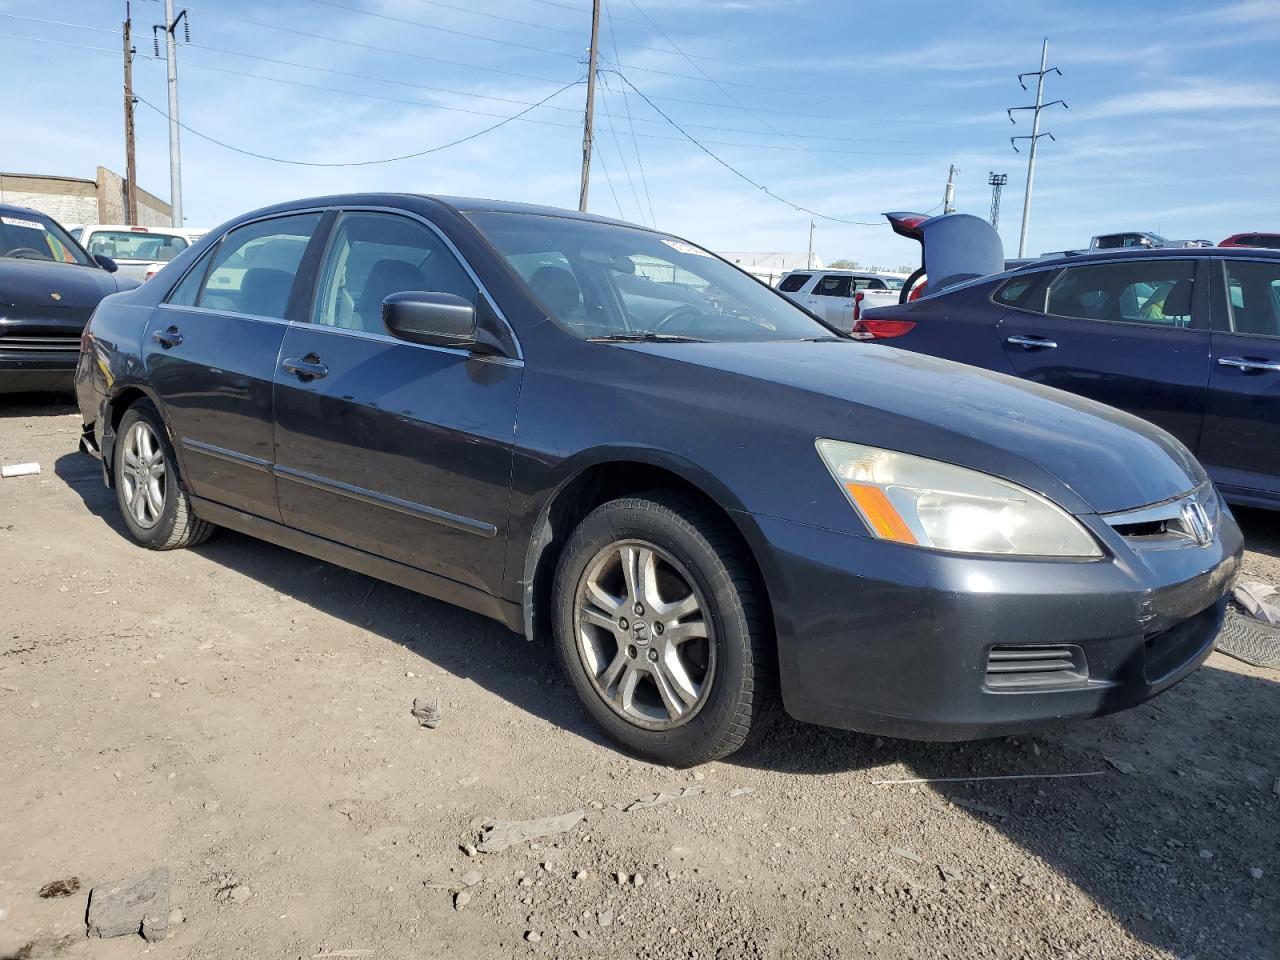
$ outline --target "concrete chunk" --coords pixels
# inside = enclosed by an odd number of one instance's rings
[[[167,933],[169,921],[169,876],[166,868],[156,868],[121,880],[97,885],[91,890],[87,916],[88,936],[103,938],[140,934],[149,941],[163,940]]]

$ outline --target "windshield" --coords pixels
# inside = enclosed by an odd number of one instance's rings
[[[795,340],[836,335],[786,299],[703,249],[668,236],[625,226],[534,214],[483,212],[470,217],[563,328],[583,338],[731,341]]]
[[[188,246],[187,240],[181,236],[144,230],[90,230],[86,228],[88,236],[87,249],[92,254],[102,254],[116,260],[134,261],[167,262]]]
[[[0,215],[0,257],[7,258],[41,260],[90,265],[90,261],[81,249],[62,228],[52,221],[33,214],[24,214],[20,216]]]

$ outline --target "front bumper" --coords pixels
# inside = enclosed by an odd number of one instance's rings
[[[1132,549],[1099,519],[1085,520],[1111,554],[1105,560],[1072,562],[955,556],[763,517],[752,518],[767,546],[759,552],[774,608],[784,706],[797,720],[921,741],[975,739],[1031,730],[1057,720],[1096,716],[1132,707],[1164,691],[1194,670],[1212,651],[1242,550],[1242,535],[1225,509],[1218,534],[1211,543],[1145,552]],[[1071,652],[1074,668],[1012,687],[993,668],[1003,649],[1015,656],[1038,656],[1049,648]]]

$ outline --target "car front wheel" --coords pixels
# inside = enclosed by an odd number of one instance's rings
[[[688,766],[724,757],[738,749],[773,716],[776,697],[773,637],[763,595],[742,548],[725,523],[692,498],[662,492],[610,501],[591,512],[572,533],[561,556],[556,575],[555,638],[559,658],[577,694],[589,713],[612,737],[634,753],[665,765]]]

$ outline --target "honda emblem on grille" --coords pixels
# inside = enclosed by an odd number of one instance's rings
[[[1206,545],[1212,540],[1213,532],[1208,514],[1203,505],[1197,500],[1192,499],[1183,505],[1180,512],[1183,525],[1186,530],[1195,540],[1199,545]]]

